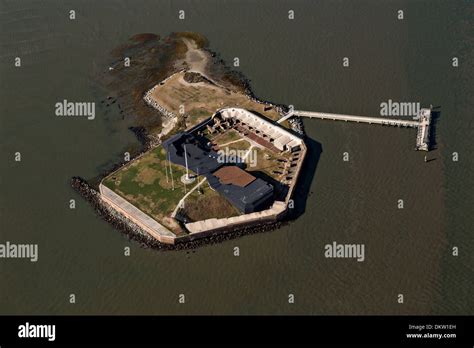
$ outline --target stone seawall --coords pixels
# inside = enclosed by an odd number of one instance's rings
[[[286,205],[284,202],[276,201],[269,209],[262,211],[226,218],[217,219],[215,218],[185,224],[187,229],[190,233],[189,237],[196,238],[203,237],[207,235],[221,231],[230,230],[237,228],[245,227],[272,222],[276,222],[284,216],[286,212]]]
[[[152,247],[159,247],[160,245],[158,242],[138,225],[134,223],[121,214],[115,209],[107,205],[102,199],[100,193],[91,187],[85,180],[80,177],[73,177],[71,180],[71,185],[75,191],[79,193],[83,198],[91,204],[98,216],[99,216],[129,237],[141,243],[142,245]]]
[[[186,69],[182,69],[172,74],[163,80],[146,92],[143,98],[146,102],[147,104],[156,109],[165,117],[169,119],[173,119],[177,117],[174,113],[168,110],[153,99],[151,96],[155,89],[165,83],[175,75],[184,71]]]
[[[298,160],[297,170],[295,174],[291,184],[290,183],[289,190],[285,201],[288,205],[290,199],[292,199],[293,194],[303,167],[307,152],[307,148],[305,143],[303,140],[301,147],[301,154]]]
[[[165,244],[175,244],[176,235],[165,227],[117,194],[102,184],[100,184],[100,196],[102,200],[108,204],[114,209],[138,226],[144,231],[151,235],[152,237]]]
[[[192,233],[185,236],[179,236],[176,240],[176,246],[184,245],[188,244],[201,245],[235,239],[245,235],[253,234],[271,231],[275,230],[288,223],[288,221],[274,219],[262,220],[264,221],[255,222],[241,223],[237,225],[229,226],[221,226],[223,227],[196,233]]]
[[[100,193],[94,189],[83,179],[79,177],[73,177],[71,180],[71,186],[87,201],[91,204],[98,216],[102,218],[124,234],[130,239],[139,242],[142,247],[164,250],[190,250],[210,244],[214,244],[229,240],[235,239],[246,235],[271,231],[279,228],[288,223],[285,221],[277,221],[254,225],[238,226],[232,229],[230,228],[219,231],[211,231],[204,234],[190,235],[176,238],[175,244],[165,244],[160,242],[141,227],[108,204],[100,197]]]

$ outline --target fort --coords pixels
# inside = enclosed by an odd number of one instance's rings
[[[142,157],[121,170],[122,174],[118,179],[119,172],[104,179],[100,186],[100,193],[103,200],[162,243],[174,244],[232,230],[236,228],[278,221],[284,218],[306,154],[306,148],[303,138],[279,124],[284,120],[294,116],[410,127],[418,127],[417,149],[428,150],[431,109],[421,109],[418,121],[385,119],[368,117],[301,111],[291,111],[276,122],[240,107],[225,107],[216,111],[212,116],[185,130],[172,135],[151,152],[151,158]],[[135,170],[135,178],[149,177],[137,190],[121,185],[123,178]],[[254,148],[261,152],[256,168],[246,166],[244,159]],[[222,160],[222,147],[243,145],[243,148],[225,148],[224,153],[234,152],[245,153],[242,159]],[[157,180],[161,186],[156,192],[162,192],[155,198],[149,196],[144,188]],[[171,192],[169,211],[155,208],[155,199],[160,202]],[[137,162],[155,162],[162,170],[154,174],[150,167],[137,169]],[[213,208],[205,203],[212,200],[220,202]],[[261,166],[260,161],[270,162],[270,166]],[[211,212],[208,216],[203,211]],[[189,183],[195,186],[188,188]]]
[[[306,149],[303,139],[276,123],[241,108],[224,108],[218,110],[210,117],[182,132],[177,133],[163,141],[161,145],[105,178],[99,185],[102,200],[125,216],[162,243],[173,244],[208,236],[214,233],[221,233],[242,227],[278,221],[284,217],[306,153]],[[222,146],[236,144],[242,146],[245,142],[247,147],[246,154],[253,150],[259,153],[256,167],[246,167],[244,160],[232,161],[220,161],[218,152]],[[132,188],[128,185],[123,185],[123,178],[133,172],[137,173],[135,178],[140,177],[145,173],[155,176],[154,180],[148,179],[148,184]],[[145,197],[147,189],[167,194],[158,195],[156,200],[161,201],[167,196],[170,209],[153,209],[154,204]],[[199,205],[199,201],[205,201],[220,198],[220,203],[207,218],[201,211],[211,209],[211,206]],[[148,167],[140,167],[140,162],[148,163],[155,161],[163,171],[152,173]],[[188,177],[195,178],[194,187],[188,188],[189,182]],[[200,212],[195,214],[196,203]],[[201,188],[206,181],[205,189]]]
[[[131,111],[132,128],[144,143],[142,151],[99,178],[95,188],[78,178],[73,178],[72,185],[95,206],[99,214],[122,230],[151,239],[164,245],[193,244],[209,236],[220,238],[224,236],[254,229],[265,230],[269,226],[275,226],[285,221],[294,205],[292,199],[308,152],[301,118],[307,118],[417,128],[416,149],[428,151],[432,109],[420,109],[412,120],[348,115],[296,110],[280,105],[258,100],[252,93],[243,75],[230,71],[214,53],[204,48],[207,40],[196,33],[174,33],[163,40],[156,36],[134,37],[129,44],[117,51],[120,56],[134,56],[134,63],[126,68],[116,63],[104,79],[111,78],[109,85],[116,89],[116,98],[109,96],[100,103],[108,107],[116,103],[124,120],[127,110]]]

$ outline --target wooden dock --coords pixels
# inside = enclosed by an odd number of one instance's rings
[[[294,110],[289,112],[276,122],[280,123],[292,117],[295,116],[328,120],[374,124],[383,125],[414,128],[417,128],[416,149],[417,150],[429,151],[429,137],[431,121],[431,109],[425,108],[420,110],[418,120],[406,120],[375,117],[360,116],[328,113]]]

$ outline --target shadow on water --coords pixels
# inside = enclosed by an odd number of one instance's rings
[[[441,111],[438,109],[441,107],[437,106],[439,107],[434,108],[439,110],[432,110],[431,119],[431,127],[429,137],[430,146],[431,150],[436,149],[437,149],[437,131],[436,133],[438,123],[441,115]]]
[[[321,143],[307,137],[305,141],[307,148],[307,154],[296,185],[293,195],[294,203],[294,207],[291,211],[289,217],[292,220],[297,218],[304,214],[306,207],[307,199],[310,192],[311,185],[313,181],[322,152],[323,152]]]

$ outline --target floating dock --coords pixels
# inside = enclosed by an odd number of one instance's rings
[[[289,112],[276,122],[280,123],[292,117],[297,116],[311,118],[335,120],[348,122],[352,122],[374,124],[393,126],[404,127],[417,128],[416,149],[417,150],[429,151],[429,136],[431,121],[431,108],[424,108],[420,110],[417,120],[407,120],[383,118],[377,118],[373,117],[338,114],[307,111],[294,110]]]

